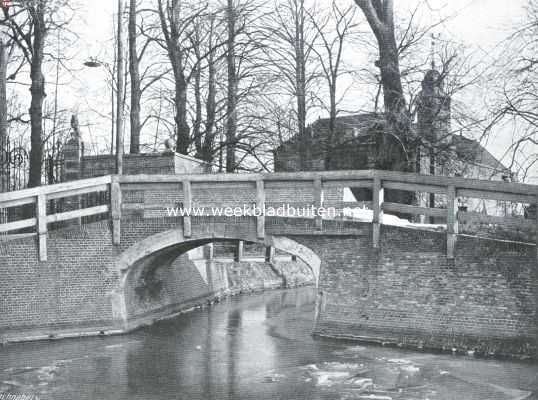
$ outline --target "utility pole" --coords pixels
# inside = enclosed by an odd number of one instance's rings
[[[116,174],[121,175],[123,172],[123,151],[124,153],[123,142],[124,110],[124,61],[123,30],[122,17],[124,8],[123,4],[123,0],[118,0],[117,34],[117,105],[116,128]]]

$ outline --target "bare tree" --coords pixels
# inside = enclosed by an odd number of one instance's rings
[[[377,168],[384,169],[411,170],[415,168],[412,151],[409,145],[410,137],[410,128],[411,118],[405,97],[402,83],[398,45],[396,41],[394,15],[394,0],[355,0],[356,5],[362,10],[377,41],[379,59],[375,62],[380,71],[384,102],[384,109],[388,125],[389,135],[384,135],[383,152],[377,156],[378,162]]]
[[[194,33],[191,37],[194,58],[194,65],[193,69],[194,81],[194,108],[195,106],[192,135],[196,150],[196,156],[210,163],[214,162],[217,109],[217,73],[218,63],[222,55],[219,51],[219,41],[217,36],[216,17],[216,13],[213,12],[196,20]],[[205,93],[205,103],[204,100],[204,91]]]
[[[321,78],[327,86],[329,97],[329,102],[328,106],[322,102],[323,106],[328,108],[329,113],[329,122],[328,131],[325,144],[325,168],[330,169],[336,130],[337,107],[338,103],[337,95],[338,87],[338,79],[345,71],[342,70],[344,46],[357,25],[354,19],[355,15],[355,9],[353,5],[343,8],[339,5],[337,0],[333,0],[330,6],[330,10],[321,19],[316,15],[309,15],[315,29],[320,43],[319,50],[316,42],[310,45],[312,50],[316,54],[321,70]]]
[[[206,4],[191,6],[178,0],[158,0],[158,9],[162,31],[164,38],[164,46],[166,50],[171,64],[174,77],[175,91],[175,112],[176,134],[176,151],[183,154],[188,154],[191,141],[187,112],[188,97],[188,86],[193,72],[188,70],[188,60],[191,50],[187,37],[192,33],[193,26],[193,22],[198,16],[204,12],[207,6]]]
[[[30,166],[28,186],[33,187],[41,185],[43,153],[43,103],[46,96],[45,89],[45,80],[43,69],[46,54],[45,50],[47,36],[51,29],[64,29],[71,19],[67,15],[67,11],[71,9],[67,3],[46,0],[16,3],[11,7],[2,9],[3,13],[3,18],[0,23],[8,28],[9,35],[23,55],[23,61],[15,73],[19,71],[25,63],[30,66],[30,84],[31,102],[29,110],[31,130],[30,146]]]
[[[227,0],[226,14],[227,22],[227,32],[228,36],[226,57],[227,71],[227,100],[226,137],[226,172],[233,172],[236,168],[236,145],[237,123],[238,84],[235,49],[236,45],[236,40],[237,8],[234,4],[234,0]]]
[[[307,117],[309,106],[308,93],[317,76],[317,68],[316,57],[311,53],[318,34],[309,17],[317,12],[306,5],[304,0],[275,1],[274,10],[269,15],[264,27],[267,31],[266,46],[265,45],[267,69],[274,75],[275,79],[273,83],[281,92],[275,90],[271,92],[278,96],[292,97],[295,105],[286,103],[286,108],[290,107],[295,115],[295,123],[290,125],[289,123],[282,124],[279,113],[275,113],[277,129],[282,139],[296,133],[301,137],[305,135]],[[289,133],[283,134],[284,125]]]
[[[509,168],[518,171],[520,180],[537,179],[538,175],[538,106],[538,59],[536,52],[538,45],[538,5],[535,1],[529,0],[525,20],[518,22],[517,26],[509,37],[498,62],[500,70],[495,78],[496,82],[501,81],[503,85],[498,85],[493,89],[499,99],[493,107],[490,124],[485,132],[488,137],[495,127],[507,132],[511,132],[512,136],[503,158],[507,159]]]
[[[31,103],[30,107],[31,129],[30,168],[28,187],[34,187],[41,185],[41,166],[43,154],[42,145],[42,135],[43,131],[42,120],[42,109],[45,96],[45,80],[42,69],[44,58],[45,39],[49,29],[45,23],[46,1],[37,2],[30,2],[12,11],[8,8],[3,8],[5,22],[11,30],[11,36],[23,52],[27,62],[30,64],[31,91]],[[17,17],[23,15],[22,19]]]
[[[139,68],[139,57],[137,49],[137,0],[129,0],[129,19],[128,28],[129,50],[129,68],[131,88],[130,121],[130,154],[140,153],[140,133],[141,129],[140,116],[140,109],[141,87]]]

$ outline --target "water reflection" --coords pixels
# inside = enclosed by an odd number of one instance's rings
[[[532,364],[478,360],[463,357],[409,352],[399,350],[326,341],[314,341],[310,335],[315,295],[311,288],[270,292],[259,295],[230,299],[209,309],[199,310],[140,330],[125,336],[20,344],[3,347],[0,353],[0,392],[34,394],[41,399],[168,399],[379,399],[511,399],[536,398],[538,366]]]

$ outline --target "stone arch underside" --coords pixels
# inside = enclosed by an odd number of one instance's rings
[[[122,253],[116,263],[116,271],[120,277],[120,284],[111,296],[111,303],[114,321],[124,330],[131,330],[141,325],[148,324],[148,318],[143,322],[130,319],[127,303],[127,292],[130,287],[128,281],[154,265],[171,265],[177,258],[191,250],[204,245],[220,241],[239,240],[263,244],[295,256],[306,264],[311,270],[317,288],[319,281],[321,261],[318,255],[309,248],[287,237],[267,235],[263,240],[249,234],[243,235],[235,233],[229,235],[223,234],[214,235],[206,234],[185,239],[182,228],[162,232],[149,237],[133,245]]]

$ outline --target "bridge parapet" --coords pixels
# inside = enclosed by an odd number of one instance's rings
[[[459,210],[457,200],[460,196],[528,204],[538,203],[538,186],[523,184],[415,174],[390,171],[367,170],[363,171],[341,171],[255,174],[197,174],[106,176],[0,194],[0,209],[24,209],[33,208],[31,215],[21,212],[22,218],[0,224],[0,234],[30,229],[38,238],[40,260],[46,260],[46,241],[49,224],[96,215],[108,213],[112,223],[113,242],[118,245],[121,241],[121,221],[133,214],[138,214],[145,218],[160,217],[171,217],[170,209],[190,210],[190,215],[181,215],[184,237],[192,237],[193,218],[203,217],[191,213],[203,208],[206,216],[218,208],[225,217],[233,217],[238,215],[227,215],[224,207],[240,213],[247,207],[266,211],[261,213],[253,213],[249,218],[255,219],[257,237],[262,240],[269,228],[274,235],[278,229],[274,218],[293,217],[285,213],[281,215],[267,215],[268,207],[275,209],[284,205],[314,209],[319,209],[327,203],[323,193],[336,188],[364,188],[372,191],[372,209],[366,222],[371,222],[372,246],[379,247],[381,226],[386,222],[383,213],[395,213],[442,218],[446,221],[446,246],[448,258],[454,258],[457,237],[460,233],[459,225],[468,221],[479,221],[485,224],[501,224],[533,230],[537,242],[538,216],[531,220],[514,217],[495,217]],[[424,193],[433,193],[445,199],[446,208],[432,208],[383,201],[385,190],[395,190]],[[51,201],[97,193],[108,192],[109,203],[66,211],[50,206]],[[300,231],[308,230],[312,233],[330,231],[345,233],[356,228],[336,224],[315,213],[299,216],[309,221]],[[288,223],[287,231],[295,229]],[[340,214],[336,219],[345,220]]]

